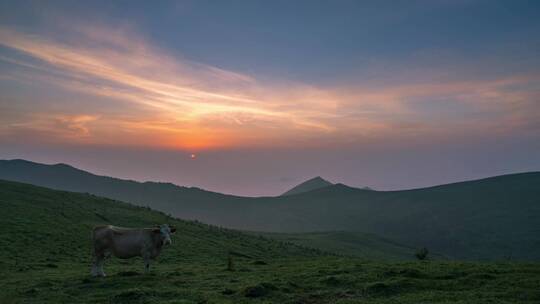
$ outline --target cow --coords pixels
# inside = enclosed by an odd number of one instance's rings
[[[93,252],[93,257],[91,273],[92,276],[106,276],[103,270],[104,260],[113,254],[116,258],[126,259],[139,256],[143,258],[145,266],[145,273],[149,272],[150,260],[157,258],[160,254],[163,246],[171,244],[171,234],[176,233],[176,228],[165,224],[151,228],[125,228],[108,225],[95,227],[92,232]]]

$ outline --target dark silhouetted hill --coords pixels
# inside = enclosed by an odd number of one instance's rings
[[[281,196],[293,195],[295,194],[307,192],[318,189],[326,187],[333,185],[332,183],[318,176],[316,177],[308,180],[296,186],[282,194]]]

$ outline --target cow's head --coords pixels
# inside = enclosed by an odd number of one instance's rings
[[[166,224],[162,224],[154,228],[154,232],[160,234],[161,240],[163,245],[167,245],[172,243],[171,238],[171,234],[173,234],[176,232],[176,228],[172,226],[170,226]]]

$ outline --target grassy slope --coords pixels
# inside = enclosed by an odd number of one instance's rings
[[[174,219],[162,213],[125,203],[91,195],[51,190],[26,184],[4,181],[0,181],[0,200],[2,204],[2,216],[0,220],[2,231],[2,241],[15,246],[7,246],[2,255],[21,257],[28,261],[35,253],[41,256],[42,252],[33,251],[34,247],[51,247],[50,255],[65,254],[70,256],[74,254],[64,252],[60,248],[75,249],[82,255],[87,255],[90,251],[90,232],[93,225],[110,224],[121,226],[149,226],[166,222],[177,226],[180,232],[175,237],[178,246],[172,246],[171,251],[182,251],[182,256],[191,258],[211,256],[222,256],[231,250],[255,257],[268,255],[275,256],[305,254],[307,250],[287,246],[283,247],[280,243],[253,237],[231,230],[194,222],[190,222]],[[188,247],[190,250],[184,250],[180,247]]]
[[[0,181],[0,263],[0,303],[359,303],[538,303],[540,299],[540,264],[509,263],[413,262],[393,263],[324,255],[276,242],[206,225],[171,219],[161,213],[123,203],[88,195],[50,190],[25,184]],[[144,226],[168,221],[180,228],[172,246],[165,250],[149,275],[141,275],[142,263],[140,259],[122,261],[113,258],[105,267],[110,277],[93,279],[88,276],[90,251],[89,232],[92,224],[111,223],[127,226]],[[234,250],[235,271],[225,271],[226,257],[229,250]]]
[[[330,232],[294,233],[253,233],[255,234],[262,235],[269,238],[292,243],[312,248],[316,248],[338,254],[342,255],[355,256],[371,259],[388,260],[414,260],[416,249],[399,244],[375,235],[358,232],[342,231],[334,231]]]

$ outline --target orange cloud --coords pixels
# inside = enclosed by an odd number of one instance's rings
[[[272,93],[272,89],[263,87],[249,76],[185,60],[177,60],[152,48],[149,44],[135,37],[127,39],[128,34],[94,29],[85,29],[81,32],[86,36],[84,41],[95,41],[94,46],[79,46],[31,35],[8,29],[0,29],[0,43],[40,60],[46,66],[5,58],[0,58],[9,62],[42,71],[47,70],[57,73],[60,77],[49,74],[34,77],[67,89],[111,99],[135,103],[161,112],[160,118],[169,122],[167,132],[173,134],[197,134],[188,136],[183,135],[175,142],[185,142],[185,146],[191,146],[195,139],[201,147],[203,138],[209,139],[216,137],[209,134],[204,135],[201,130],[210,133],[222,133],[222,129],[227,129],[227,133],[247,138],[255,137],[248,128],[258,129],[262,125],[270,126],[272,133],[277,130],[271,125],[281,125],[280,130],[300,129],[329,131],[333,128],[325,124],[316,116],[331,103],[330,96],[314,88],[300,87],[283,94]],[[215,129],[201,128],[200,125],[214,125]],[[235,122],[235,126],[228,124],[230,121]],[[216,122],[221,122],[222,126],[216,126]],[[284,102],[278,98],[288,98]],[[215,145],[208,141],[207,146]]]
[[[111,29],[73,26],[78,38],[57,40],[30,34],[7,28],[0,28],[0,44],[27,56],[19,58],[0,54],[0,60],[15,66],[25,67],[26,71],[2,76],[31,84],[37,81],[50,84],[57,88],[110,102],[106,108],[99,108],[90,102],[83,107],[74,109],[68,114],[56,109],[35,109],[33,115],[11,124],[0,126],[0,135],[34,132],[46,133],[55,141],[118,145],[143,145],[157,147],[192,149],[222,148],[236,146],[279,146],[335,143],[413,134],[428,135],[446,130],[460,130],[463,125],[484,130],[495,123],[507,120],[509,125],[517,126],[516,119],[530,120],[540,116],[536,96],[528,89],[517,89],[512,87],[538,84],[539,78],[533,75],[503,77],[493,80],[459,81],[437,82],[419,79],[417,83],[380,86],[361,84],[345,87],[326,87],[297,83],[282,84],[262,82],[251,76],[195,62],[165,53],[131,32]],[[436,99],[443,97],[457,103],[462,111],[467,111],[467,102],[481,109],[486,121],[478,121],[475,125],[442,117],[434,124],[430,122],[432,113],[414,106],[418,101],[436,103]]]

